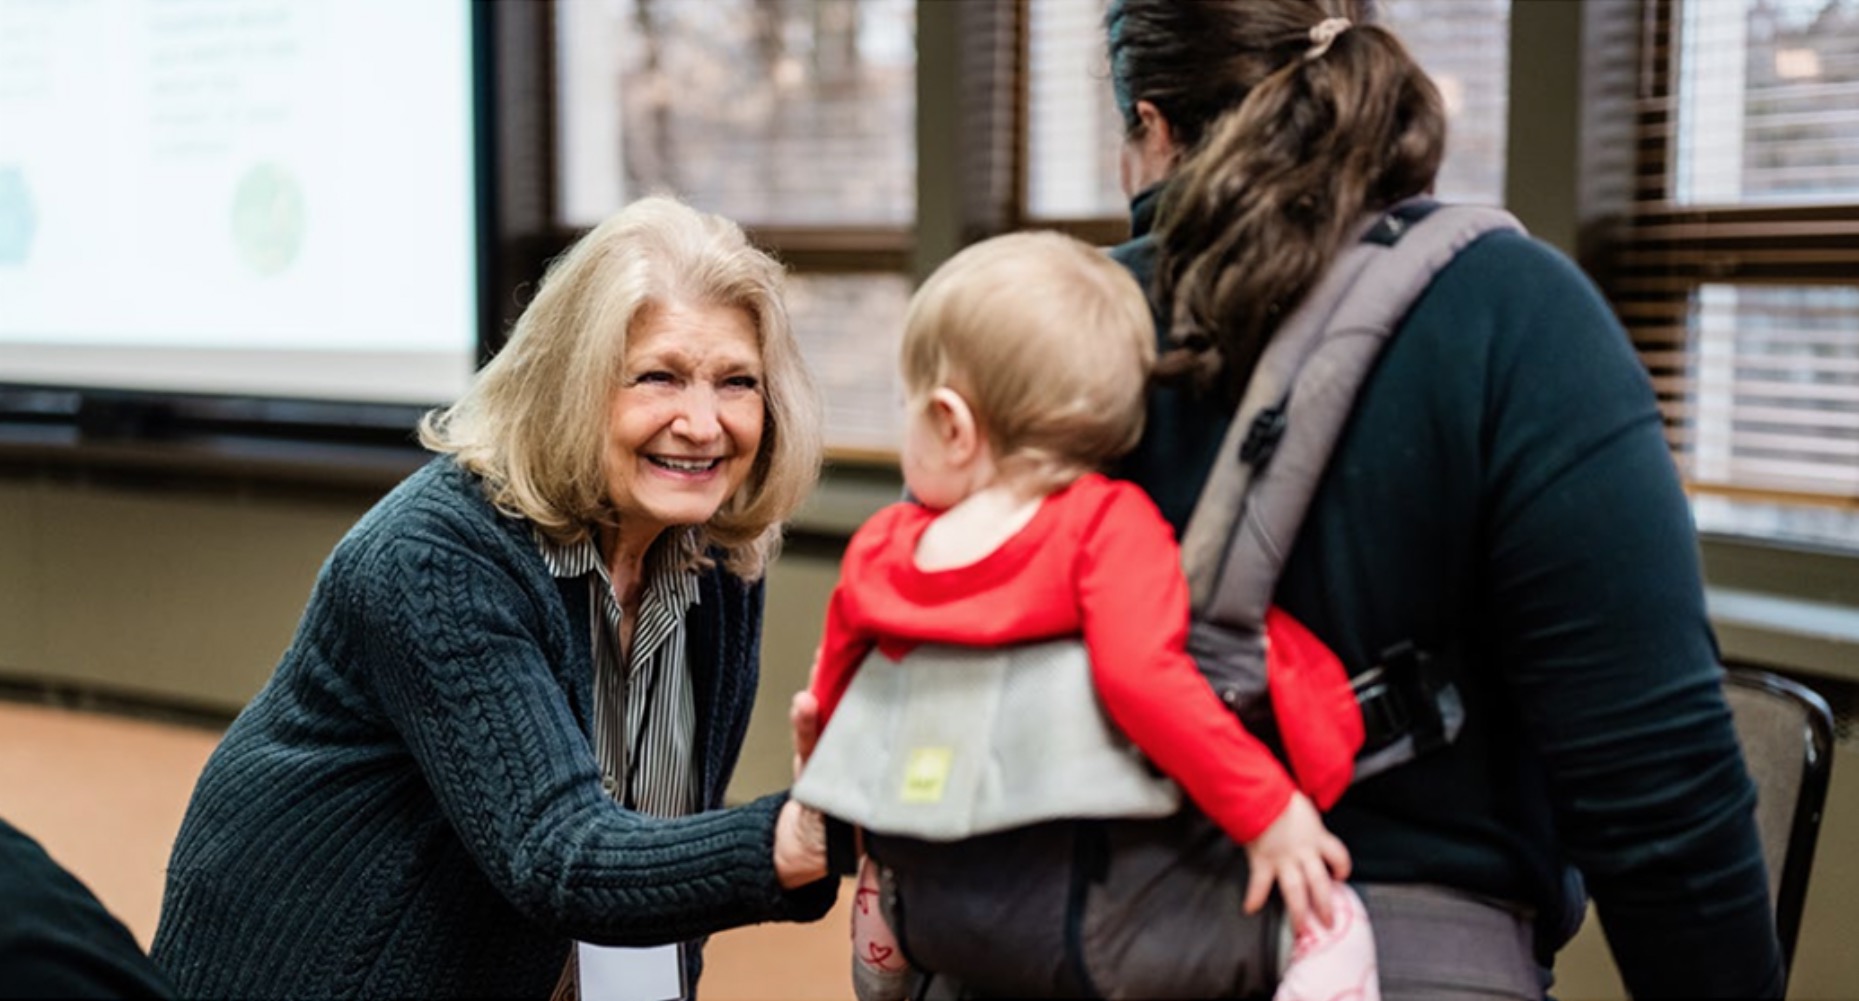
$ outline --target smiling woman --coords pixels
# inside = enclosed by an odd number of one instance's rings
[[[664,528],[705,523],[746,480],[758,454],[764,426],[761,353],[753,315],[733,305],[688,304],[673,301],[644,310],[633,320],[620,385],[610,404],[606,464],[607,490],[617,516],[614,524],[604,527],[602,543],[616,588],[624,601],[629,589],[621,583],[623,573],[642,564],[645,552]]]
[[[422,442],[441,454],[362,518],[326,562],[297,635],[269,683],[235,721],[202,774],[176,842],[153,954],[185,996],[538,996],[615,962],[694,988],[702,937],[737,924],[822,917],[834,899],[819,817],[776,794],[731,810],[718,809],[746,729],[757,681],[764,564],[786,518],[814,484],[820,461],[820,404],[787,325],[779,264],[749,245],[735,224],[656,197],[633,204],[590,232],[553,267],[507,343],[458,403],[423,423]]]
[[[652,381],[690,377],[665,365],[634,368],[648,356],[634,351],[635,338],[655,343],[667,362],[698,349],[674,336],[710,327],[720,313],[737,312],[750,323],[756,365],[741,375],[758,376],[765,437],[744,480],[701,525],[708,542],[723,548],[726,565],[741,574],[758,577],[784,518],[814,486],[820,461],[821,403],[794,339],[782,293],[783,274],[776,261],[751,248],[736,225],[659,196],[640,200],[593,229],[559,259],[512,332],[511,342],[453,407],[427,418],[422,441],[483,477],[497,507],[528,518],[558,542],[574,543],[598,526],[611,524],[621,498],[614,496],[608,463],[620,394],[637,388],[627,382],[649,376]]]

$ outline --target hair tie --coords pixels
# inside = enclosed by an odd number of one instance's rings
[[[1312,45],[1304,56],[1305,61],[1315,60],[1327,52],[1335,38],[1350,27],[1352,23],[1348,18],[1332,17],[1321,21],[1310,29],[1309,35]]]

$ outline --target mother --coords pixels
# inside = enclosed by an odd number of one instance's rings
[[[505,347],[455,405],[423,423],[422,442],[442,454],[399,486],[349,532],[325,563],[296,635],[271,680],[234,723],[202,774],[174,849],[154,955],[183,996],[546,996],[567,968],[572,940],[625,945],[684,943],[685,974],[695,982],[701,938],[722,928],[769,920],[815,920],[834,902],[818,819],[779,795],[718,811],[742,742],[757,680],[763,571],[784,520],[814,484],[820,459],[820,404],[787,324],[779,266],[726,221],[658,197],[637,202],[593,230],[554,265]]]
[[[1376,932],[1384,997],[1542,997],[1552,956],[1584,912],[1578,871],[1592,894],[1626,986],[1634,996],[1767,996],[1780,990],[1780,964],[1752,811],[1754,797],[1718,680],[1693,531],[1648,379],[1605,303],[1570,262],[1541,244],[1507,231],[1476,241],[1435,277],[1369,375],[1286,564],[1275,598],[1361,674],[1404,644],[1430,654],[1462,692],[1467,720],[1458,742],[1352,788],[1328,818],[1350,849]],[[1433,187],[1446,127],[1438,92],[1393,35],[1374,24],[1369,0],[1113,0],[1106,22],[1112,81],[1127,129],[1123,160],[1138,238],[1114,253],[1153,289],[1178,383],[1153,395],[1146,436],[1125,469],[1183,529],[1262,346],[1374,214]]]

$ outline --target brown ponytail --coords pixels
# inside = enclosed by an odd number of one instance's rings
[[[1164,375],[1192,374],[1238,395],[1278,323],[1299,305],[1366,214],[1430,189],[1443,153],[1446,118],[1436,88],[1392,33],[1367,21],[1373,14],[1361,0],[1225,0],[1191,3],[1174,0],[1117,0],[1108,18],[1113,79],[1128,120],[1138,99],[1154,102],[1189,151],[1158,208],[1158,294],[1168,311],[1174,345],[1157,368]],[[1311,28],[1330,16],[1354,22],[1312,59]],[[1204,110],[1206,94],[1224,94],[1230,100],[1199,121],[1177,120],[1175,113]]]

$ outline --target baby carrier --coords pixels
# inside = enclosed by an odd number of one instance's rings
[[[1159,777],[1108,722],[1095,699],[1083,644],[1069,640],[998,650],[919,647],[897,664],[876,651],[862,664],[792,795],[798,800],[865,829],[867,851],[895,873],[886,906],[905,955],[919,970],[947,972],[985,996],[1203,997],[1268,995],[1278,980],[1289,939],[1275,911],[1244,915],[1245,851]],[[1253,734],[1277,748],[1273,690],[1265,671],[1264,622],[1276,582],[1360,387],[1387,340],[1434,277],[1458,252],[1489,231],[1522,227],[1501,210],[1415,199],[1373,218],[1275,334],[1252,375],[1181,543],[1194,611],[1188,649],[1218,694]],[[1355,782],[1455,740],[1464,719],[1451,677],[1409,644],[1351,678],[1365,735],[1351,775]],[[1297,750],[1280,748],[1297,774]]]

